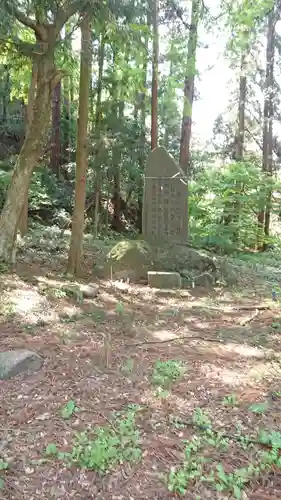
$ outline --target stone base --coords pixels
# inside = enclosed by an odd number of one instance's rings
[[[182,285],[181,281],[181,277],[179,273],[175,272],[164,272],[148,271],[147,275],[148,277],[148,285],[153,288],[166,289],[180,289]]]

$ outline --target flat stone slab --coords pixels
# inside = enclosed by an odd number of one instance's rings
[[[43,359],[39,355],[34,352],[24,349],[20,349],[16,350],[12,350],[8,351],[0,352],[0,380],[6,380],[11,378],[17,375],[22,373],[31,374],[40,369],[43,363]]]
[[[182,285],[181,278],[180,274],[176,272],[166,272],[148,271],[147,275],[148,277],[148,285],[153,288],[166,289],[180,289]]]

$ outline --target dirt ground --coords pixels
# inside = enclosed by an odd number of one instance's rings
[[[178,292],[153,290],[118,282],[98,282],[98,295],[90,299],[66,295],[60,290],[64,279],[58,270],[20,263],[15,275],[2,274],[0,319],[1,323],[0,350],[27,348],[40,354],[44,360],[43,369],[29,377],[20,376],[0,383],[0,462],[9,464],[7,470],[0,471],[3,482],[0,497],[6,500],[64,499],[145,500],[179,498],[181,485],[183,498],[197,500],[238,498],[253,500],[280,499],[281,483],[281,469],[278,465],[279,445],[274,460],[262,455],[272,451],[272,447],[258,440],[257,435],[261,430],[269,435],[280,430],[281,330],[280,307],[260,290],[244,290],[216,289],[211,292],[201,289]],[[128,454],[125,443],[119,459],[108,461],[103,475],[94,467],[82,467],[73,459],[69,465],[56,453],[45,453],[49,446],[68,452],[71,448],[75,433],[102,426],[118,436],[113,412],[134,412],[136,429],[133,448]],[[265,467],[241,481],[242,470],[258,463],[268,463]],[[160,366],[168,366],[168,387],[154,377]],[[170,360],[185,368],[172,380]],[[190,455],[186,448],[197,439],[202,441],[202,447]],[[140,452],[137,459],[128,458],[137,448]],[[180,471],[175,482],[170,474],[171,470]],[[102,446],[111,448],[105,438]],[[226,476],[218,473],[222,465]],[[206,424],[206,414],[212,423]]]

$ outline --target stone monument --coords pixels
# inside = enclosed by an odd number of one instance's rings
[[[188,195],[187,180],[185,174],[170,154],[162,147],[158,147],[149,153],[145,171],[143,203],[142,226],[142,231],[144,239],[153,242],[177,244],[178,243],[186,243],[188,238]]]

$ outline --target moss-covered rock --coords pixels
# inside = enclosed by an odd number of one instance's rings
[[[216,265],[214,260],[205,253],[184,245],[165,245],[156,249],[156,257],[157,263],[161,264],[162,270],[181,272],[183,270],[189,269],[191,273],[195,272],[200,273],[207,272],[216,273]]]
[[[146,242],[142,240],[125,240],[119,242],[111,249],[106,258],[106,265],[105,269],[107,276],[111,276],[116,279],[123,279],[135,282],[147,280],[147,272],[154,269],[155,263],[155,258],[153,248]]]

